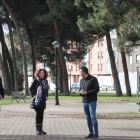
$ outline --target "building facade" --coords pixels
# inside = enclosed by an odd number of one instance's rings
[[[111,70],[111,66],[108,52],[107,48],[107,44],[106,37],[101,38],[103,39],[98,40],[93,44],[89,46],[86,47],[89,48],[90,48],[90,52],[86,55],[83,61],[84,66],[85,66],[89,69],[89,73],[94,76],[98,79],[100,87],[102,85],[114,85],[114,83]],[[73,71],[71,73],[72,84],[77,82],[79,83],[81,78],[80,76],[79,67],[83,65],[81,64],[78,65],[80,66],[71,63],[67,63],[67,68],[69,76],[70,74],[69,69],[71,69],[72,67]],[[115,44],[116,36],[116,32],[117,31],[113,30],[110,32],[111,36],[111,40],[114,54],[115,58],[115,62],[118,70],[118,54],[117,49]]]

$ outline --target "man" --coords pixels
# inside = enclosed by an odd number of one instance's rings
[[[84,66],[80,68],[80,73],[83,78],[80,81],[80,86],[79,93],[82,97],[83,104],[83,108],[86,116],[88,126],[90,134],[84,138],[87,138],[85,139],[90,138],[96,138],[100,137],[98,135],[98,123],[96,117],[96,108],[97,94],[99,91],[99,85],[97,80],[93,75],[92,77],[89,73],[88,75],[88,71],[87,67]],[[93,131],[93,126],[94,128],[94,134]]]

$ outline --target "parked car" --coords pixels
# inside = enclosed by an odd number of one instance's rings
[[[106,90],[107,86],[108,85],[102,85],[102,90]]]
[[[114,85],[101,85],[100,88],[100,90],[115,90],[114,87]]]
[[[107,88],[107,90],[114,90],[114,86],[112,85],[108,85]]]
[[[73,83],[73,86],[72,84],[71,89],[75,89],[75,90],[79,89],[79,83]]]
[[[102,90],[102,86],[100,84],[99,86],[100,90]]]

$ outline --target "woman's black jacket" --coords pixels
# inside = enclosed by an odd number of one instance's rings
[[[2,83],[2,79],[0,77],[0,94],[4,99],[4,91]]]
[[[34,79],[29,88],[29,90],[31,97],[35,97],[33,96],[36,95],[38,86],[40,85],[40,82],[36,79]],[[48,96],[48,92],[46,93],[42,92],[42,99],[41,104],[41,108],[44,109],[46,108],[46,96]],[[35,109],[34,103],[31,101],[30,107],[34,109]],[[48,83],[48,82],[46,79],[47,83]]]

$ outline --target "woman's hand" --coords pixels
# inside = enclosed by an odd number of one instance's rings
[[[3,98],[0,94],[0,100],[4,99]]]

